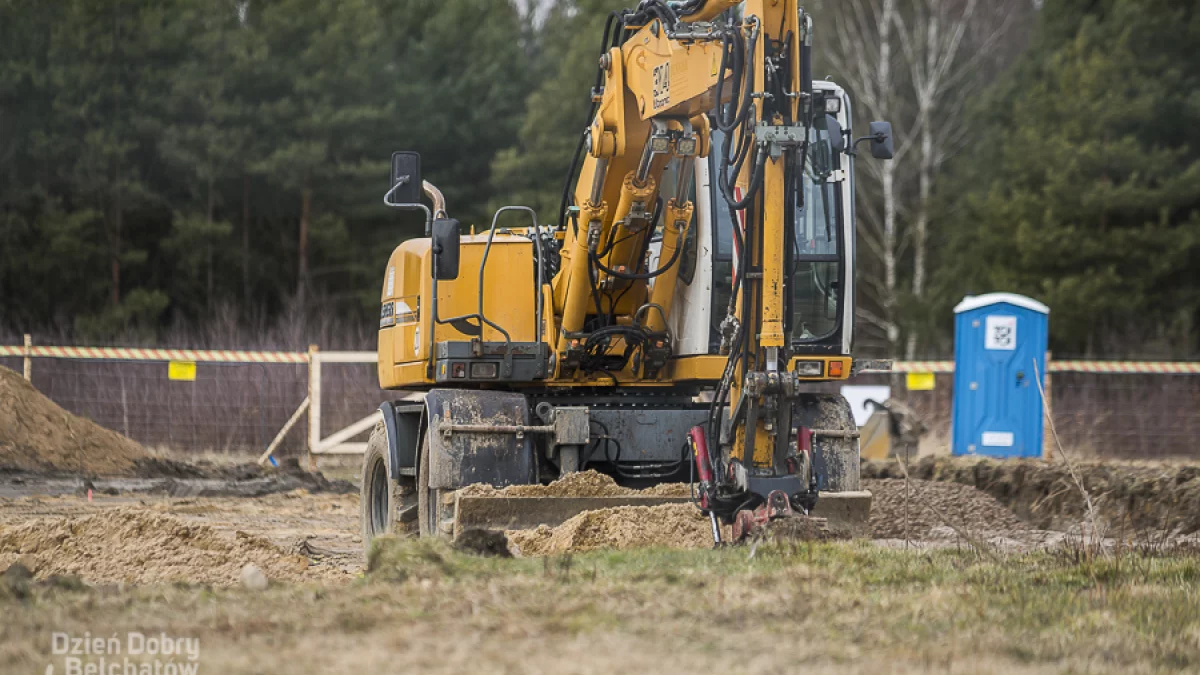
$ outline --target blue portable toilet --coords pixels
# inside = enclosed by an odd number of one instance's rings
[[[978,296],[967,296],[956,306],[955,355],[952,425],[952,454],[1000,457],[1042,457],[1043,427],[1043,407],[1035,373],[1045,374],[1049,307],[1026,296],[1006,293],[992,293]]]

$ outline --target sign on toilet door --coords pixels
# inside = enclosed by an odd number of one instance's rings
[[[1017,317],[1013,316],[990,315],[986,317],[985,342],[985,349],[992,350],[1016,350]]]

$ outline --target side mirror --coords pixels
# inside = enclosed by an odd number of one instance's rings
[[[459,269],[460,242],[459,221],[451,218],[440,218],[434,220],[432,224],[431,243],[433,274],[434,280],[453,280],[458,277]]]
[[[845,138],[840,124],[834,116],[826,113],[824,116],[825,129],[828,135],[831,151],[835,154],[839,154],[845,150]]]
[[[871,153],[874,158],[886,160],[892,159],[894,154],[894,147],[891,124],[886,121],[874,121],[869,124],[869,136],[871,140]]]
[[[390,181],[390,187],[387,202],[391,204],[419,204],[423,193],[423,183],[421,174],[420,155],[414,151],[397,151],[392,154]]]

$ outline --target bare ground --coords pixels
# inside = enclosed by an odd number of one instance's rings
[[[201,672],[237,673],[400,672],[546,673],[677,672],[718,669],[733,672],[1030,672],[1153,672],[1200,667],[1200,562],[1186,551],[1127,553],[1114,560],[1079,561],[1063,548],[987,556],[969,546],[917,551],[896,550],[866,541],[707,549],[707,523],[695,513],[673,514],[698,527],[676,541],[695,550],[634,549],[581,551],[634,524],[672,529],[665,514],[638,514],[634,520],[601,514],[601,521],[564,528],[567,554],[511,560],[467,556],[436,542],[403,540],[382,543],[365,571],[357,531],[357,496],[295,492],[253,498],[75,495],[0,500],[0,551],[11,552],[13,532],[58,542],[63,559],[38,568],[29,582],[0,579],[0,608],[9,618],[0,630],[0,672],[38,672],[63,661],[49,650],[51,631],[99,634],[152,631],[201,639]],[[1012,515],[984,495],[968,495],[977,531],[992,523],[1012,535]],[[274,581],[266,591],[243,590],[232,578],[246,560],[259,563]],[[882,496],[880,513],[895,512],[895,482],[873,485]],[[943,491],[930,499],[952,513],[957,502]],[[80,551],[67,545],[74,536],[91,537],[93,544]],[[273,569],[270,560],[292,561],[300,555],[308,564]],[[174,565],[191,554],[189,573]],[[81,574],[88,584],[53,575]],[[75,566],[83,553],[93,560]]]
[[[108,583],[116,582],[187,581],[224,585],[236,584],[241,567],[248,562],[261,562],[237,543],[257,539],[270,546],[260,556],[300,557],[276,568],[262,566],[269,577],[290,581],[307,580],[326,582],[349,581],[361,573],[363,556],[358,529],[358,496],[296,491],[250,499],[226,497],[176,498],[150,495],[124,496],[94,495],[91,501],[78,495],[0,499],[0,569],[28,554],[49,561],[38,566],[28,564],[40,578],[58,573],[78,574],[87,582]],[[49,540],[27,536],[40,531],[58,533]],[[165,549],[179,552],[174,558],[160,555]],[[195,534],[187,525],[205,530]]]

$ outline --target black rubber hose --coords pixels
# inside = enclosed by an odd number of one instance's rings
[[[734,125],[726,119],[725,106],[721,104],[723,93],[726,70],[733,70],[734,97],[727,106],[731,109],[736,109],[738,93],[740,86],[736,64],[729,64],[731,53],[735,53],[736,47],[735,33],[724,35],[722,43],[722,56],[718,71],[720,75],[716,84],[715,93],[717,104],[714,121],[717,129],[723,132],[731,131]],[[734,55],[734,60],[738,57]]]
[[[736,210],[740,210],[745,209],[747,205],[751,203],[762,184],[766,157],[766,152],[760,152],[751,175],[751,181],[745,194],[740,200],[732,199],[733,195],[725,195],[730,207]]]
[[[652,272],[636,274],[620,272],[609,268],[604,265],[596,254],[589,255],[592,264],[609,275],[615,278],[630,280],[646,280],[655,278],[666,272],[677,262],[684,247],[682,240],[679,246],[677,246],[670,260],[656,270]]]

